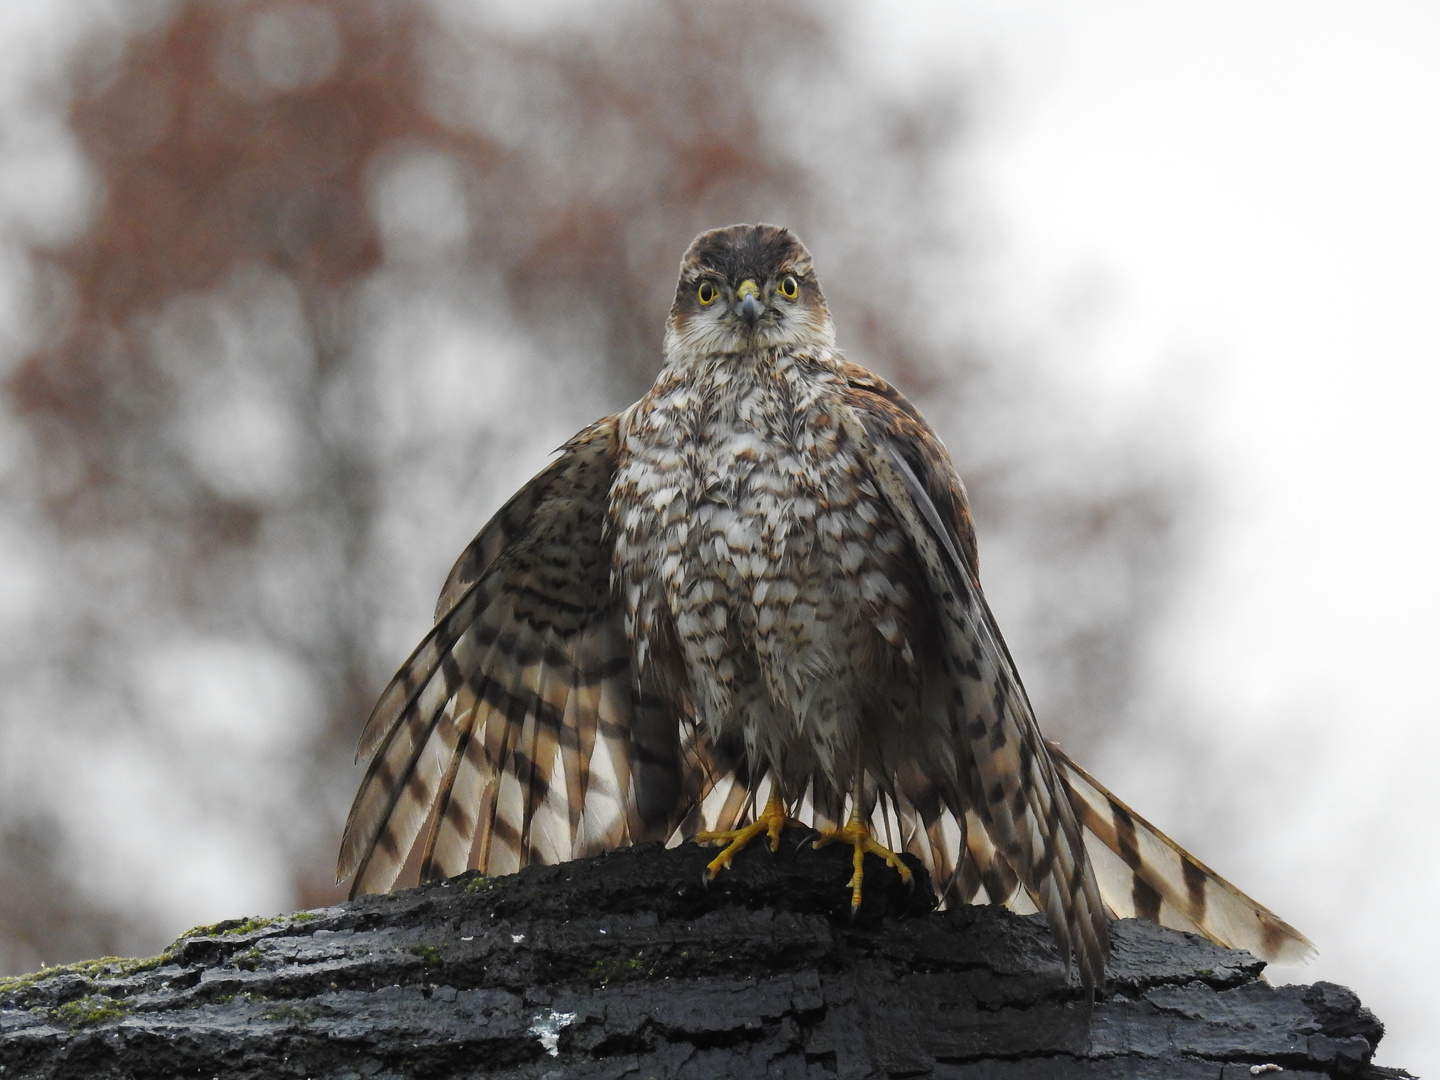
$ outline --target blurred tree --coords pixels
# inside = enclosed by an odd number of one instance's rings
[[[47,599],[28,635],[9,647],[2,728],[13,760],[0,814],[16,836],[38,811],[51,835],[41,867],[0,850],[0,964],[64,960],[89,947],[143,951],[180,931],[177,919],[330,901],[335,841],[357,775],[346,766],[372,697],[420,634],[448,564],[493,508],[580,424],[632,401],[654,375],[678,257],[699,229],[746,219],[789,223],[815,251],[846,347],[911,392],[947,439],[976,500],[983,558],[996,556],[1016,603],[999,612],[1051,734],[1089,738],[1124,716],[1142,640],[1173,568],[1185,477],[1138,428],[1098,433],[1025,354],[985,358],[946,315],[972,302],[952,169],[965,129],[954,86],[917,101],[887,97],[864,72],[830,8],[735,0],[703,5],[647,0],[509,19],[480,4],[319,0],[200,0],[137,11],[124,34],[96,34],[78,54],[68,86],[70,122],[102,190],[87,226],[71,241],[32,252],[51,326],[6,384],[33,454],[11,507],[41,540]],[[104,942],[64,936],[56,902],[84,913]]]

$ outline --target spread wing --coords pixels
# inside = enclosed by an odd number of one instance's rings
[[[1106,950],[1106,917],[1144,917],[1171,927],[1203,934],[1222,945],[1245,949],[1270,962],[1296,962],[1314,953],[1304,936],[1214,873],[1114,797],[1040,733],[1013,662],[979,586],[974,534],[964,489],[942,444],[901,393],[861,367],[848,365],[848,401],[876,450],[875,480],[906,527],[924,566],[943,630],[950,695],[940,710],[956,747],[954,783],[932,773],[897,777],[894,799],[903,835],[953,901],[994,901],[1024,910],[1032,904],[1045,913],[1063,949],[1072,941],[1083,975],[1099,980]]]
[[[901,801],[918,807],[943,801],[954,816],[972,816],[1046,918],[1064,956],[1074,955],[1088,986],[1102,981],[1108,948],[1108,922],[1074,810],[1041,735],[1011,657],[978,584],[974,544],[963,488],[936,436],[897,390],[857,367],[849,373],[849,403],[858,420],[855,436],[874,443],[870,470],[880,492],[900,521],[920,562],[940,633],[941,692],[928,695],[930,719],[948,729],[952,765],[949,777],[932,769],[917,771],[936,791],[905,783]]]
[[[605,518],[617,447],[617,417],[605,418],[585,430],[497,513],[460,557],[441,594],[435,625],[383,692],[361,737],[357,758],[371,758],[346,824],[337,872],[341,880],[353,873],[352,895],[392,888],[424,829],[419,870],[421,880],[456,874],[472,866],[488,873],[507,873],[531,862],[552,863],[670,833],[695,799],[692,739],[675,713],[637,692],[622,616],[610,590],[611,546],[605,534]]]

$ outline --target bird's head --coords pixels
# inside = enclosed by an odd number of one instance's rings
[[[834,334],[829,310],[813,271],[811,254],[787,228],[761,224],[729,226],[704,232],[693,241],[683,259],[676,294],[667,325],[666,352],[671,361],[681,357],[754,352],[759,349],[797,345],[833,346]]]

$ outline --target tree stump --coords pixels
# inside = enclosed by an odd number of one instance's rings
[[[790,830],[775,855],[758,843],[708,887],[701,881],[708,848],[643,846],[500,878],[473,875],[275,919],[234,920],[190,932],[155,959],[90,961],[0,983],[0,1078],[458,1078],[783,1077],[1188,1078],[1405,1076],[1369,1063],[1384,1028],[1348,989],[1331,984],[1276,988],[1260,979],[1260,960],[1135,919],[1114,923],[1109,983],[1092,1006],[1060,960],[1043,920],[983,906],[936,913],[922,869],[913,892],[876,858],[867,862],[866,905],[853,921],[848,911],[849,850],[812,848],[802,830]]]

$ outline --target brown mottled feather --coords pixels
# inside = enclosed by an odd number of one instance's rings
[[[973,538],[968,560],[955,521],[968,523],[963,490],[938,440],[918,416],[897,403],[900,395],[872,377],[866,387],[847,396],[856,417],[852,438],[874,440],[874,450],[869,456],[877,484],[920,557],[945,643],[943,665],[952,690],[945,711],[957,758],[967,762],[970,782],[962,787],[951,775],[933,777],[953,813],[973,812],[1048,921],[1064,955],[1074,952],[1087,985],[1102,981],[1108,946],[1108,924],[1074,811],[1047,752],[1024,690],[974,573]]]
[[[1101,903],[1098,910],[1113,917],[1144,917],[1173,928],[1202,933],[1227,946],[1246,949],[1271,962],[1298,962],[1313,956],[1313,945],[1299,932],[1199,862],[1112,795],[1053,744],[1045,744],[1067,798],[1055,802],[1070,804],[1096,877]],[[854,403],[871,429],[895,446],[955,540],[958,556],[978,590],[974,536],[964,490],[947,455],[922,418],[898,391],[863,369],[850,364],[846,371]],[[1024,907],[1012,861],[1017,853],[1001,851],[971,810],[971,828],[967,829],[969,862],[962,870],[957,899],[983,899]],[[986,610],[993,638],[1019,688],[1009,652]],[[950,859],[925,860],[941,881],[954,864]],[[1022,690],[1016,704],[1029,714]],[[1038,738],[1032,717],[1026,727]]]
[[[846,400],[888,442],[901,450],[952,538],[963,566],[977,588],[979,567],[977,541],[964,485],[943,445],[913,404],[898,390],[883,379],[858,364],[846,362],[842,368],[846,383]]]
[[[649,707],[635,702],[629,653],[609,589],[609,552],[602,525],[614,456],[615,419],[607,417],[569,442],[558,459],[498,513],[452,570],[436,625],[382,694],[362,737],[360,753],[373,755],[347,823],[338,870],[341,877],[355,873],[354,893],[389,889],[427,817],[433,817],[423,859],[425,875],[463,870],[476,833],[483,833],[481,868],[514,869],[536,858],[573,857],[577,843],[588,850],[670,832],[679,790],[678,734],[667,744]],[[635,714],[653,748],[643,781],[656,785],[655,795],[636,789],[630,763]],[[548,818],[544,836],[531,831],[549,790],[565,791],[564,830]],[[607,749],[605,783],[597,785],[592,774],[597,729]]]

